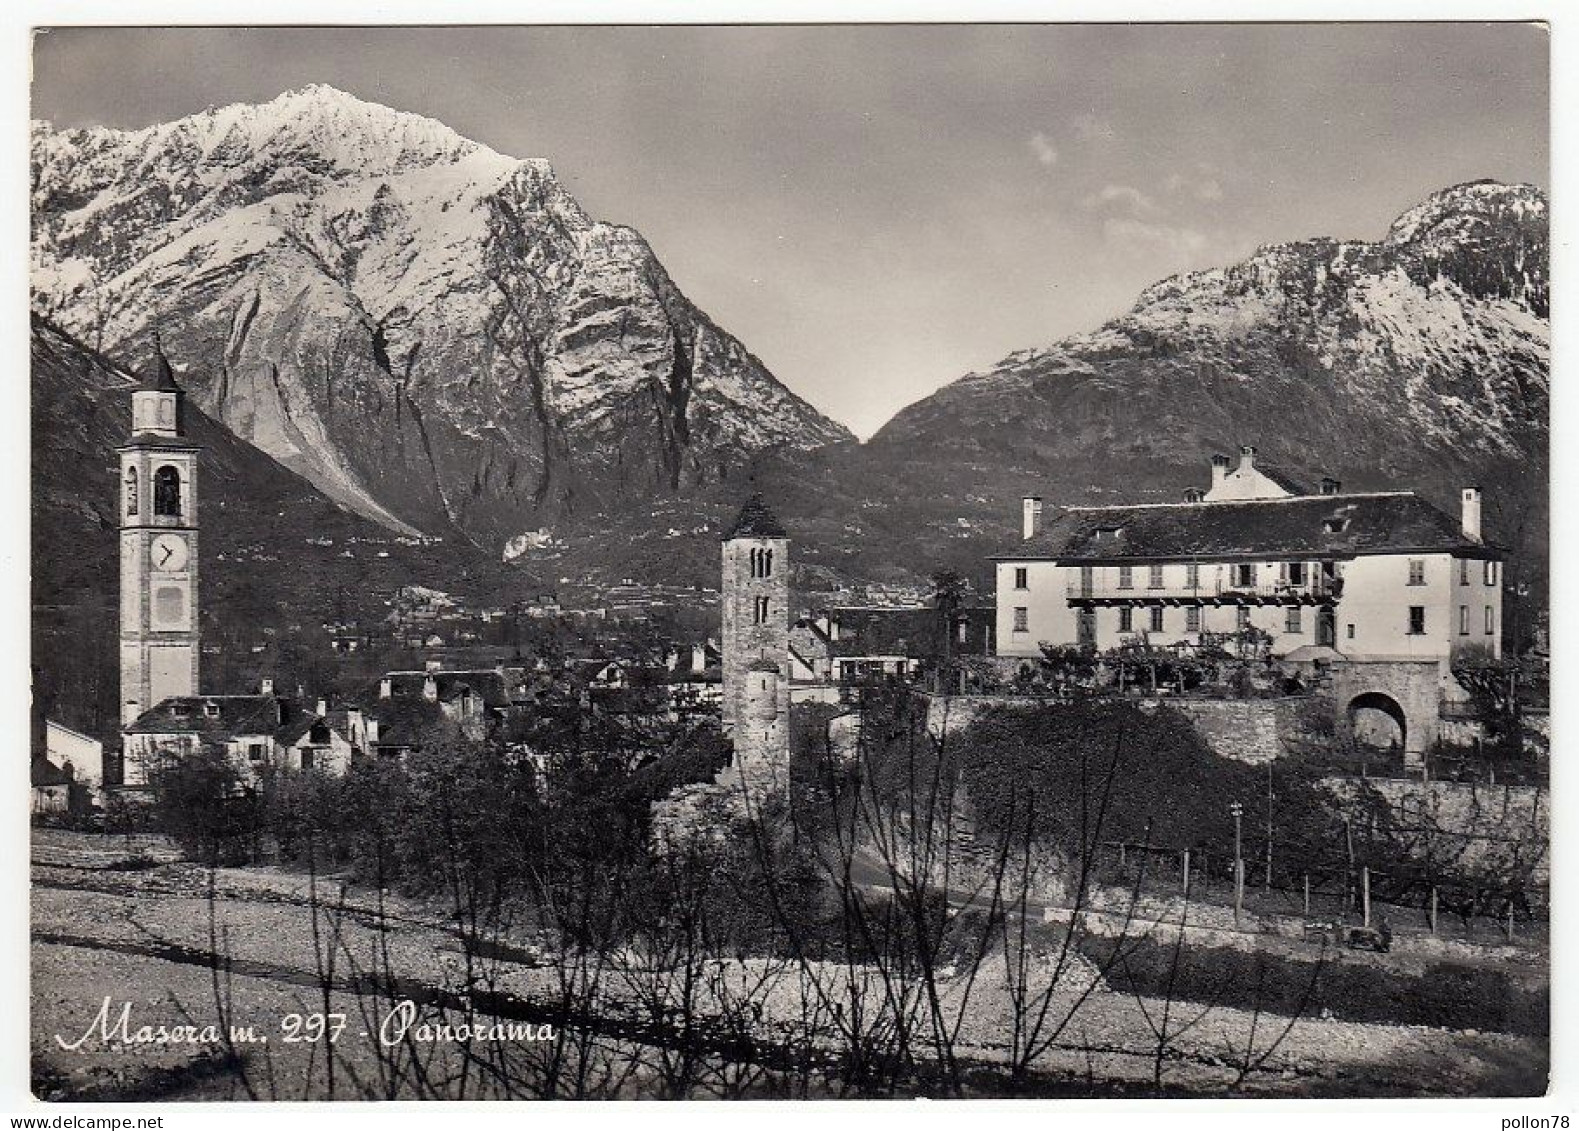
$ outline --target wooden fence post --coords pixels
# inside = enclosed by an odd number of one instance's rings
[[[1432,884],[1429,896],[1429,921],[1430,933],[1435,937],[1438,927],[1438,888]]]
[[[1303,874],[1303,913],[1307,918],[1310,914],[1310,883],[1308,871]]]
[[[1183,884],[1182,882],[1183,894],[1187,900],[1190,890],[1190,851],[1188,848],[1183,851]]]
[[[1362,866],[1361,878],[1362,886],[1362,926],[1370,928],[1370,875],[1368,866]]]

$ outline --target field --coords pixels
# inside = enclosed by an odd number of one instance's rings
[[[678,1021],[671,1010],[675,971],[632,950],[591,976],[521,938],[468,949],[441,911],[422,903],[271,868],[207,870],[184,862],[109,864],[54,832],[36,834],[33,873],[32,1028],[35,1092],[44,1099],[139,1099],[618,1096],[831,1096],[845,1093],[838,1059],[847,1054],[810,1021],[808,979],[846,989],[869,971],[747,956],[714,960],[695,968],[694,1016]],[[1154,942],[1100,980],[1101,941],[1088,939],[1058,984],[1056,1012],[1070,1019],[1013,1095],[1530,1095],[1545,1089],[1544,958],[1505,971],[1470,962],[1431,965],[1403,955],[1341,956],[1319,994],[1246,995],[1245,954],[1187,945],[1170,996]],[[989,957],[973,982],[945,970],[943,1006],[970,994],[955,1052],[970,1067],[978,1094],[1001,1094],[1012,1013],[1001,955]],[[1470,987],[1498,977],[1520,1005],[1495,1013],[1472,993],[1431,996],[1434,1012],[1408,1009],[1411,991],[1443,978],[1446,969]],[[221,1033],[250,1028],[251,1040],[127,1043],[140,1026],[193,1026],[192,1037],[222,1020]],[[1291,986],[1302,974],[1286,945],[1266,950],[1263,975]],[[414,1024],[395,1040],[407,998],[423,1023],[479,1026],[483,1031],[441,1033]],[[346,1018],[333,1046],[312,1018],[334,1013]],[[1428,1016],[1431,1024],[1389,1024],[1378,1016]]]

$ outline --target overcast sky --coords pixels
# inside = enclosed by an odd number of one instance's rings
[[[901,406],[1016,349],[1047,344],[1125,310],[1143,286],[1176,271],[1236,260],[1263,243],[1317,235],[1377,239],[1395,215],[1436,188],[1483,177],[1548,185],[1547,34],[1532,25],[1365,25],[153,30],[73,28],[36,39],[33,115],[62,125],[137,127],[234,101],[263,101],[310,82],[325,82],[370,100],[431,116],[511,156],[547,158],[591,214],[639,228],[685,292],[805,398],[867,436]]]

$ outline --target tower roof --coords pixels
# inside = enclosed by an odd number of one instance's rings
[[[788,538],[788,532],[768,507],[760,494],[753,494],[743,507],[734,522],[724,535],[724,541],[747,537],[766,538]]]
[[[149,366],[143,373],[140,387],[142,391],[176,392],[181,390],[175,379],[173,371],[160,343],[156,337],[154,356]]]

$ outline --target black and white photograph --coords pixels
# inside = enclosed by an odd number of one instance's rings
[[[18,462],[29,452],[9,569],[28,591],[29,802],[8,917],[26,926],[25,1072],[35,1116],[70,1104],[434,1100],[1500,1100],[1501,1127],[1549,1093],[1552,1041],[1551,28],[1542,21],[60,26],[31,29],[27,185],[28,391],[10,394]]]

